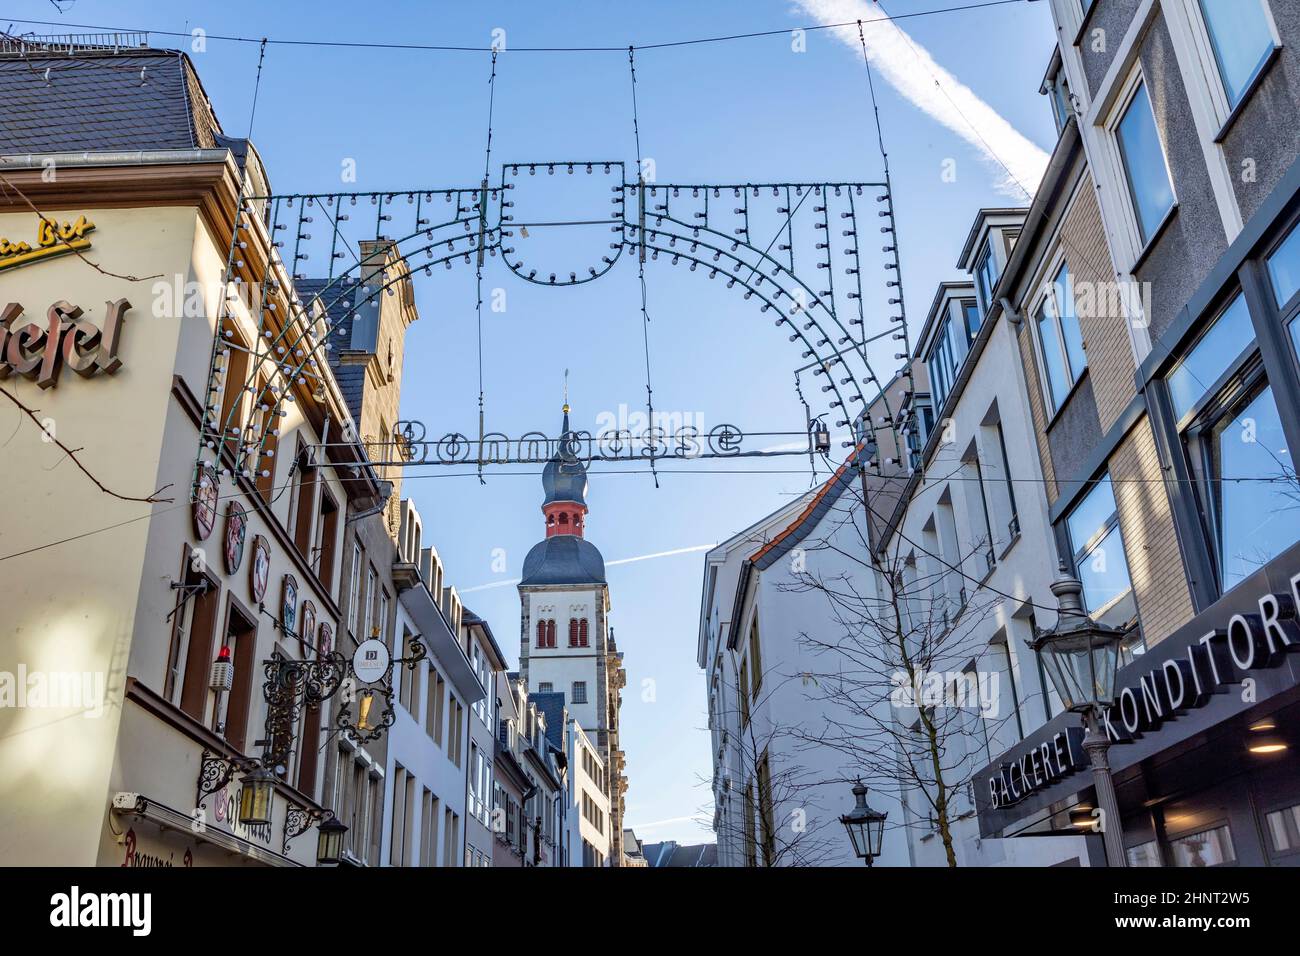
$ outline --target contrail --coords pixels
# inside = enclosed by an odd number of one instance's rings
[[[708,550],[716,546],[716,543],[693,546],[610,561],[606,562],[606,567],[624,564],[656,558]]]
[[[620,559],[605,562],[607,567],[658,558],[708,550],[716,546],[716,543],[710,543]],[[467,594],[485,590],[520,584],[521,579],[510,579],[476,586],[457,591],[461,594]]]
[[[1018,131],[986,102],[934,60],[927,50],[896,25],[879,6],[860,0],[796,0],[797,6],[823,24],[861,20],[869,62],[898,93],[968,143],[1001,173],[996,187],[1005,194],[1024,201],[1036,189],[1046,168],[1049,155]],[[830,32],[860,56],[861,48],[856,25],[832,28]]]

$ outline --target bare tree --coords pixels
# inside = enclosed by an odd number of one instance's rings
[[[980,540],[963,552],[951,531],[945,546],[943,528],[919,541],[906,538],[896,526],[886,548],[873,547],[867,524],[882,526],[856,482],[851,483],[819,526],[824,531],[804,544],[805,564],[785,589],[824,596],[833,625],[800,635],[814,658],[826,663],[809,676],[819,691],[818,726],[795,730],[805,747],[828,747],[841,752],[849,769],[865,778],[895,784],[911,812],[902,825],[932,827],[940,836],[948,865],[957,866],[952,827],[957,817],[973,811],[973,773],[984,764],[998,726],[1008,718],[999,707],[999,673],[979,663],[989,646],[985,623],[997,602],[968,571],[992,568],[989,542]]]

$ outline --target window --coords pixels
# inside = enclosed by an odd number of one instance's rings
[[[537,646],[540,648],[556,648],[556,634],[555,621],[552,619],[543,620],[539,619],[537,626]]]
[[[256,624],[245,617],[238,609],[231,605],[227,612],[226,634],[223,646],[229,648],[234,666],[234,676],[225,711],[223,735],[237,751],[245,752],[250,742],[247,736],[250,716],[253,706],[254,683],[260,668],[256,645]]]
[[[982,324],[983,316],[976,300],[963,300],[960,305],[968,336],[973,342]]]
[[[317,797],[317,773],[321,734],[322,712],[320,704],[305,704],[302,710],[302,724],[300,732],[298,756],[297,787],[300,791],[313,799]]]
[[[199,722],[205,719],[204,711],[209,695],[210,668],[214,657],[213,642],[219,608],[220,586],[199,571],[192,561],[191,552],[186,551],[187,568],[183,581],[185,589],[179,592],[180,607],[174,615],[175,625],[165,681],[165,696]]]
[[[1011,479],[1011,461],[1006,455],[1006,437],[1002,430],[1001,420],[993,425],[993,431],[997,432],[997,450],[1002,456],[1002,484],[1006,489],[1006,505],[1012,514],[1006,526],[1012,538],[1021,533],[1021,516],[1015,508],[1015,485]]]
[[[744,793],[744,843],[745,865],[749,867],[757,867],[757,848],[754,803],[754,788],[752,782],[746,786]]]
[[[1267,266],[1277,305],[1281,308],[1285,308],[1300,290],[1300,227],[1292,229],[1290,233],[1272,254],[1268,257]]]
[[[540,682],[538,686],[538,693],[545,694],[553,693],[553,684],[550,682]]]
[[[750,717],[749,662],[747,658],[741,664],[739,672],[739,699],[741,711],[741,724],[742,728],[748,725]]]
[[[364,560],[364,551],[358,538],[354,543],[349,580],[348,603],[348,623],[349,631],[355,636],[358,632],[360,617],[360,612],[364,597],[361,587],[361,577]]]
[[[449,695],[449,704],[450,708],[448,726],[447,751],[453,763],[459,768],[462,764],[464,733],[464,705],[453,696]]]
[[[992,296],[1000,277],[1000,271],[999,264],[990,239],[977,261],[975,273],[976,287],[980,309],[986,316],[992,304]]]
[[[1160,856],[1158,842],[1153,840],[1126,849],[1127,862],[1130,867],[1142,867],[1147,868],[1163,866]]]
[[[1056,128],[1059,134],[1063,131],[1073,113],[1072,99],[1064,69],[1060,68],[1055,75],[1048,78],[1042,91],[1047,94],[1050,98]]]
[[[569,623],[569,632],[568,641],[569,647],[578,647],[579,632],[578,621],[576,618],[570,618]]]
[[[426,728],[428,734],[437,747],[444,747],[443,731],[445,719],[446,701],[446,684],[444,678],[436,669],[431,667],[427,676]]]
[[[935,410],[941,410],[955,382],[959,370],[968,352],[973,334],[970,330],[969,319],[965,312],[966,304],[949,302],[946,306],[927,359],[934,406]],[[955,308],[960,308],[962,312],[956,312]],[[978,330],[978,321],[974,326]]]
[[[1175,202],[1171,181],[1149,96],[1144,83],[1140,80],[1115,128],[1122,161],[1127,178],[1142,245],[1148,245]]]
[[[1038,307],[1036,318],[1050,408],[1054,411],[1060,408],[1087,366],[1087,362],[1075,307],[1072,280],[1066,263],[1062,262]]]
[[[292,513],[294,542],[300,553],[311,560],[313,556],[311,552],[315,536],[314,518],[317,486],[317,471],[312,462],[311,455],[300,440],[295,462],[295,468]]]
[[[374,608],[377,601],[378,579],[377,571],[373,565],[368,565],[366,573],[366,590],[363,596],[365,604],[365,613],[362,640],[377,636],[377,623],[374,616]]]
[[[437,866],[437,830],[440,800],[428,789],[424,787],[422,797],[421,820],[421,850],[418,864],[427,867]]]
[[[984,532],[983,550],[986,569],[990,571],[994,568],[996,561],[994,545],[994,535],[990,518],[991,510],[989,492],[979,460],[978,453],[971,457],[969,464],[974,473],[978,492],[975,504],[980,513],[978,522],[975,523],[975,532]]]
[[[326,591],[332,594],[336,555],[339,508],[334,498],[328,491],[322,488],[319,514],[313,559],[320,581],[324,584]]]
[[[1120,606],[1121,599],[1130,593],[1131,588],[1124,546],[1110,476],[1105,474],[1074,507],[1065,519],[1076,572],[1083,585],[1085,606],[1095,616],[1105,616],[1107,611]]]
[[[388,644],[390,597],[386,589],[380,588],[378,599],[377,618],[374,625],[377,630],[376,636]]]
[[[1231,367],[1235,365],[1255,342],[1254,330],[1244,295],[1238,294],[1167,377],[1167,382],[1176,420],[1180,421],[1217,385]]]
[[[460,829],[460,816],[449,808],[445,808],[444,813],[443,835],[444,845],[443,867],[454,867],[459,855]]]
[[[589,646],[588,627],[588,620],[585,618],[579,620],[579,632],[578,636],[579,646],[584,648]]]
[[[1229,107],[1236,108],[1274,50],[1275,39],[1261,0],[1200,0],[1204,21]]]
[[[1229,829],[1225,824],[1218,827],[1172,840],[1170,844],[1175,867],[1209,867],[1235,862],[1235,853]]]
[[[273,502],[275,494],[275,474],[277,459],[279,429],[274,423],[280,407],[280,397],[263,381],[256,402],[256,411],[253,418],[254,442],[260,442],[254,467],[256,488],[263,499],[269,504]]]
[[[1224,415],[1203,440],[1204,470],[1209,473],[1206,487],[1223,591],[1227,592],[1300,538],[1300,518],[1296,498],[1298,483],[1271,388],[1265,386],[1236,414]]]
[[[575,704],[587,704],[587,689],[585,681],[575,681],[572,685],[572,702]]]
[[[763,673],[761,661],[759,627],[757,614],[752,621],[749,637],[749,659],[752,663],[752,692],[753,696],[756,702],[763,678]]]
[[[1275,853],[1289,853],[1300,849],[1300,803],[1287,808],[1268,813],[1265,818],[1266,827],[1268,831],[1272,848]]]
[[[757,767],[759,807],[764,865],[770,868],[776,864],[776,845],[775,824],[772,787],[768,752],[764,751]]]
[[[1300,510],[1296,506],[1297,476],[1271,387],[1267,383],[1254,339],[1253,325],[1244,296],[1238,292],[1165,380],[1190,471],[1196,480],[1196,492],[1218,574],[1221,593],[1226,593],[1300,538]]]

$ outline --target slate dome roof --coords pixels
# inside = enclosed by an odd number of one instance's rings
[[[606,584],[604,559],[597,547],[577,535],[559,534],[549,537],[534,545],[524,560],[520,585],[583,584]]]
[[[544,492],[544,505],[562,501],[586,505],[585,496],[588,485],[586,468],[581,461],[564,459],[558,452],[545,464],[542,476],[542,481]]]

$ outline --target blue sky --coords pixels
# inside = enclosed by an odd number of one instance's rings
[[[849,0],[616,3],[295,3],[75,2],[61,16],[47,0],[10,0],[6,17],[260,37],[487,46],[496,27],[506,30],[506,49],[498,62],[493,151],[494,179],[500,162],[636,158],[626,53],[512,53],[511,46],[618,46],[811,25],[817,11]],[[881,171],[860,56],[825,30],[807,34],[807,52],[794,53],[788,35],[643,51],[636,56],[642,152],[655,160],[659,182],[878,181]],[[270,46],[267,53],[253,134],[277,191],[417,189],[476,184],[484,168],[488,63],[487,54]],[[622,719],[630,783],[627,820],[645,840],[706,841],[713,835],[692,817],[709,802],[709,751],[703,683],[695,658],[703,551],[611,565],[612,619],[628,672]],[[483,359],[488,426],[510,434],[558,431],[563,370],[568,367],[575,426],[594,429],[598,415],[642,408],[646,397],[640,304],[634,261],[625,258],[606,278],[575,289],[534,288],[490,262],[483,287],[506,289],[506,312],[484,312]],[[791,384],[800,353],[749,301],[662,261],[647,266],[652,372],[657,408],[712,425],[729,421],[748,431],[800,430],[804,416]],[[970,143],[878,76],[877,91],[891,160],[904,285],[915,334],[937,283],[955,276],[955,259],[978,207],[1017,204],[998,184],[1006,177]],[[756,466],[797,473],[713,475],[702,462],[652,480],[611,466],[593,467],[587,535],[610,562],[723,541],[810,486],[807,459],[787,458]],[[542,532],[540,481],[533,468],[478,481],[426,469],[409,475],[405,484],[467,605],[488,620],[511,659],[518,657],[518,596],[509,582]],[[1048,103],[1037,93],[1054,41],[1047,5],[1025,3],[906,20],[912,42],[1029,141],[1048,152],[1055,140]],[[419,281],[420,318],[407,337],[403,414],[424,421],[431,435],[477,430],[477,363],[473,274],[457,270]],[[228,134],[247,133],[257,45],[212,40],[192,58]],[[583,272],[601,245],[577,240],[550,253]],[[895,0],[886,7],[894,15],[954,4],[957,0]],[[79,27],[14,24],[13,32],[81,32]],[[355,159],[356,186],[340,182],[341,165]],[[944,160],[955,160],[956,181],[943,179]],[[863,278],[883,295],[884,272]],[[178,46],[180,38],[154,37],[155,46]]]

